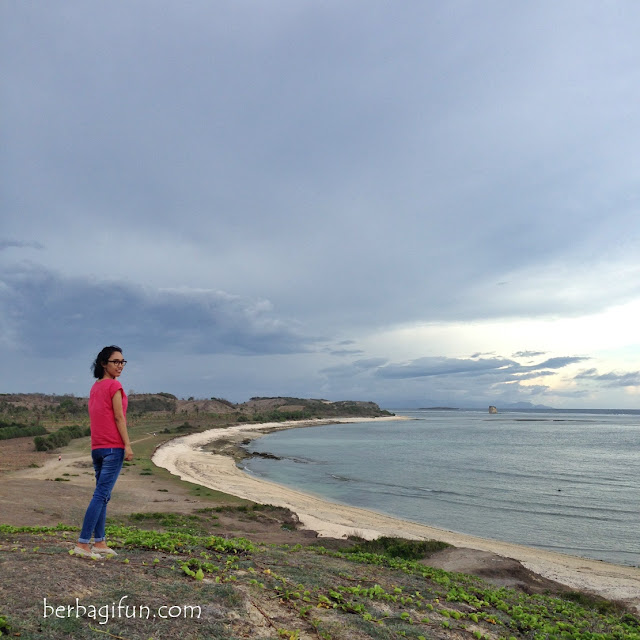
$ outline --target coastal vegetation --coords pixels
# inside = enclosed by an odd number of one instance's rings
[[[183,423],[188,422],[195,430],[246,422],[280,421],[338,417],[376,417],[393,415],[372,402],[358,401],[331,401],[320,399],[307,399],[287,397],[253,397],[247,402],[235,404],[222,398],[198,399],[194,398],[180,399],[171,393],[163,392],[153,394],[128,392],[128,421],[130,425],[145,425],[156,426],[160,423],[175,429],[176,419]],[[20,436],[27,434],[27,427],[40,430],[27,435],[38,435],[56,430],[63,426],[88,426],[87,399],[68,395],[62,396],[39,394],[0,394],[0,433],[4,428],[15,427],[21,429]]]
[[[12,439],[12,438],[32,436],[46,434],[47,430],[42,425],[24,424],[13,422],[6,422],[0,421],[0,440]]]
[[[75,425],[73,426],[64,426],[57,430],[44,436],[40,434],[34,438],[34,443],[36,451],[44,451],[56,449],[68,445],[71,440],[77,438],[86,437],[90,435],[90,428],[86,426]]]
[[[95,562],[71,558],[64,553],[77,535],[77,528],[62,524],[54,527],[24,527],[0,526],[0,551],[3,555],[3,573],[11,585],[2,604],[3,633],[28,638],[94,638],[97,631],[114,638],[213,638],[229,640],[246,637],[281,638],[319,638],[323,640],[465,638],[480,640],[640,640],[640,622],[637,617],[612,603],[571,592],[528,595],[520,591],[492,585],[479,578],[428,567],[428,557],[439,548],[392,538],[380,545],[368,547],[361,541],[332,541],[302,545],[267,544],[242,538],[225,538],[216,531],[219,510],[210,507],[191,514],[132,514],[127,523],[111,522],[107,533],[119,556]],[[199,616],[168,619],[117,616],[114,607],[125,595],[128,606],[158,607],[161,603],[198,608]],[[37,574],[42,593],[65,614],[43,616],[42,599],[37,607],[25,596],[33,587],[32,576]],[[85,608],[90,598],[95,614],[74,615],[79,603]],[[73,579],[73,589],[63,590],[56,586],[65,575]],[[238,507],[250,516],[258,517],[263,507]],[[99,578],[100,590],[93,588]]]
[[[137,394],[131,391],[129,395],[128,421],[129,425],[161,431],[165,435],[190,433],[216,427],[223,427],[245,422],[278,422],[338,417],[376,417],[393,415],[372,402],[354,401],[329,402],[325,400],[284,397],[255,397],[244,403],[236,404],[215,396],[209,399],[178,399],[175,395],[165,392],[153,394]],[[0,394],[0,440],[31,436],[35,436],[34,445],[36,451],[48,451],[67,446],[71,440],[89,435],[86,398],[38,394]]]

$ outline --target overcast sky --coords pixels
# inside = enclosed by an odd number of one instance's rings
[[[521,401],[567,408],[640,408],[640,9],[637,1],[349,1],[129,0],[125,2],[4,0],[0,5],[0,290],[1,392],[89,393],[91,361],[104,344],[120,344],[129,363],[121,379],[127,390],[244,401],[253,396],[283,395],[375,401],[386,407],[433,406],[487,407]]]

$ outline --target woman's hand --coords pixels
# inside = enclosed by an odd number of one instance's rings
[[[127,461],[131,461],[134,457],[134,454],[132,449],[130,445],[126,445],[125,448],[125,455],[124,459]]]

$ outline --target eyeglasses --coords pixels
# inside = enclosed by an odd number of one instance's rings
[[[127,361],[125,360],[119,360],[115,359],[113,360],[107,360],[108,363],[112,363],[117,366],[122,366],[124,367],[127,363]]]

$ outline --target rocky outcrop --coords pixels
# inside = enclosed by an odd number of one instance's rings
[[[497,408],[495,406],[491,405],[490,407],[489,405],[489,413],[492,414],[497,414],[498,412]]]

